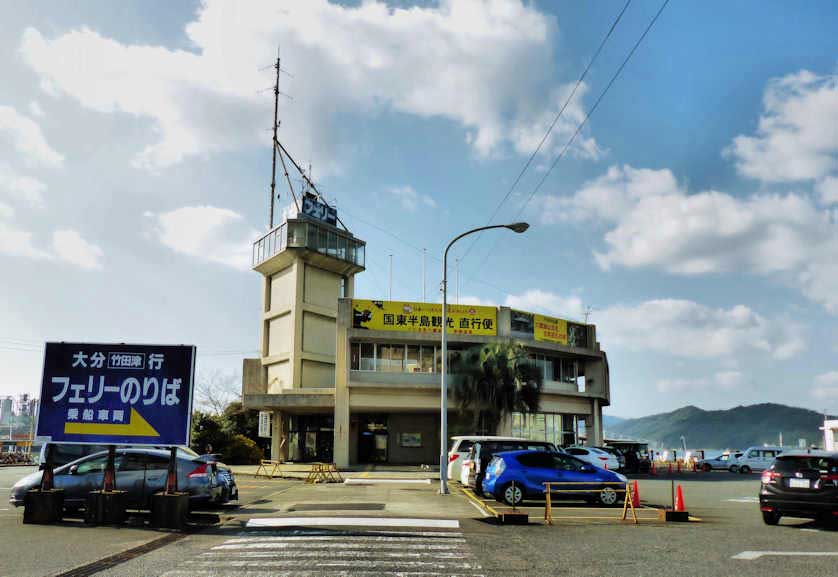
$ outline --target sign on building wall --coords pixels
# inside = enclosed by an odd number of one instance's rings
[[[267,411],[260,411],[258,414],[258,436],[262,438],[271,438],[271,412]]]
[[[302,213],[333,225],[337,224],[337,216],[336,209],[321,202],[313,195],[305,194],[302,199]]]
[[[534,314],[533,333],[534,340],[555,343],[568,346],[583,348],[587,348],[587,327],[581,324],[570,322],[564,319],[557,318],[538,314]]]
[[[57,443],[82,443],[128,445],[189,445],[195,347],[187,346],[66,343],[46,343],[40,405],[36,434]]]
[[[383,331],[440,333],[442,326],[442,304],[426,303],[353,299],[353,328]],[[497,309],[493,307],[468,305],[448,305],[447,330],[449,334],[459,334],[493,336],[497,335]]]

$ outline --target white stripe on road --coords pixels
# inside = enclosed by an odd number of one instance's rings
[[[794,556],[817,557],[833,557],[838,556],[838,551],[821,552],[811,551],[801,551],[797,552],[793,551],[745,551],[733,556],[732,559],[747,560],[755,560],[765,556]]]
[[[224,553],[206,553],[201,556],[220,559],[224,562],[234,559],[262,559],[267,558],[280,559],[289,558],[294,559],[327,557],[330,559],[349,558],[353,559],[364,558],[402,559],[406,558],[417,559],[427,558],[434,559],[455,559],[462,560],[463,554],[457,547],[447,551],[432,550],[408,551],[382,551],[380,546],[370,546],[365,549],[340,547],[340,550],[302,550],[298,549],[290,550],[256,551],[246,550],[225,551]]]
[[[365,478],[352,478],[347,478],[344,480],[344,484],[349,485],[360,485],[383,484],[431,484],[431,479],[387,479]]]
[[[472,501],[468,501],[474,508],[478,510],[483,517],[489,517],[490,515],[475,503]]]
[[[247,522],[246,527],[278,527],[301,526],[350,526],[373,527],[417,527],[440,528],[460,528],[458,520],[442,519],[383,518],[349,517],[281,517],[279,518],[252,518]]]
[[[410,548],[442,550],[457,550],[466,540],[458,540],[453,543],[438,544],[424,540],[420,542],[412,542],[408,539],[398,543],[390,540],[386,542],[347,542],[343,541],[337,542],[317,542],[299,541],[290,543],[276,542],[259,542],[239,544],[223,544],[212,548],[213,551],[223,551],[269,549],[295,549],[312,550],[316,549],[325,550],[337,547],[341,549],[380,548],[399,549]]]
[[[318,530],[296,529],[294,530],[258,531],[241,531],[236,534],[242,539],[230,539],[224,543],[239,542],[249,542],[257,538],[261,540],[322,539],[337,539],[337,540],[354,538],[359,539],[379,538],[388,540],[402,538],[401,536],[409,537],[414,541],[418,537],[462,538],[462,531],[410,531],[366,530],[361,534],[342,534],[327,530]],[[440,542],[439,539],[431,539],[435,542]]]
[[[351,559],[344,561],[335,561],[319,559],[313,562],[319,567],[328,567],[375,568],[380,570],[385,567],[391,567],[390,572],[402,567],[416,568],[447,569],[451,568],[462,569],[479,569],[480,565],[461,561],[455,562],[384,560],[361,560]],[[293,568],[294,565],[299,565],[293,559],[272,561],[268,560],[248,561],[236,561],[232,560],[221,562],[217,560],[206,561],[194,560],[186,561],[187,564],[198,567],[207,567],[217,571],[224,567],[248,568],[283,567]]]
[[[725,499],[726,502],[749,503],[755,503],[759,502],[759,497],[743,497],[741,498],[737,498]]]
[[[344,570],[328,571],[309,570],[277,571],[274,570],[269,573],[270,577],[347,577],[348,573]],[[485,577],[485,575],[472,573],[463,573],[447,571],[443,573],[426,571],[402,571],[400,570],[391,574],[401,577]],[[179,570],[167,572],[161,577],[197,577],[200,575],[204,575],[208,577],[218,577],[219,573],[211,569],[197,574],[194,569],[189,571]],[[352,577],[359,577],[367,575],[374,577],[382,577],[382,572],[378,570],[369,571],[361,570],[351,570]]]

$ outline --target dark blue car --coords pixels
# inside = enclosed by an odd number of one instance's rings
[[[565,453],[551,453],[539,451],[509,451],[496,454],[486,471],[486,475],[482,486],[485,494],[494,496],[496,500],[512,505],[519,505],[523,500],[545,499],[545,482],[578,483],[573,485],[564,485],[553,488],[552,495],[556,498],[583,500],[609,506],[622,504],[625,493],[625,484],[628,480],[624,475],[607,470],[601,469]],[[584,491],[582,492],[560,492],[563,488],[567,491]]]

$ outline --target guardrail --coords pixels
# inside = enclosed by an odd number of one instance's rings
[[[576,482],[545,482],[545,507],[544,520],[546,525],[553,525],[551,493],[555,492],[564,494],[569,493],[578,493],[595,494],[601,492],[603,486],[619,486],[624,492],[625,497],[621,515],[618,520],[625,521],[630,510],[634,524],[638,524],[638,520],[633,502],[633,498],[631,486],[628,482],[601,482],[580,481]],[[590,487],[586,489],[570,489],[554,490],[553,487],[562,486],[581,486]],[[591,489],[592,484],[601,489]]]

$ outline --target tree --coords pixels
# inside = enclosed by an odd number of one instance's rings
[[[241,384],[240,377],[234,372],[227,373],[219,369],[208,372],[201,371],[196,379],[195,388],[195,399],[197,408],[219,416],[232,401],[241,400]]]
[[[202,454],[206,452],[219,453],[223,453],[229,443],[230,435],[224,428],[223,420],[219,416],[197,411],[192,414],[192,426],[191,443],[193,450]]]
[[[475,429],[495,433],[502,420],[513,412],[530,413],[538,412],[543,378],[542,370],[532,363],[524,346],[519,343],[508,341],[483,344],[458,352],[452,353],[450,362],[454,401],[459,405],[460,411],[473,417]]]

